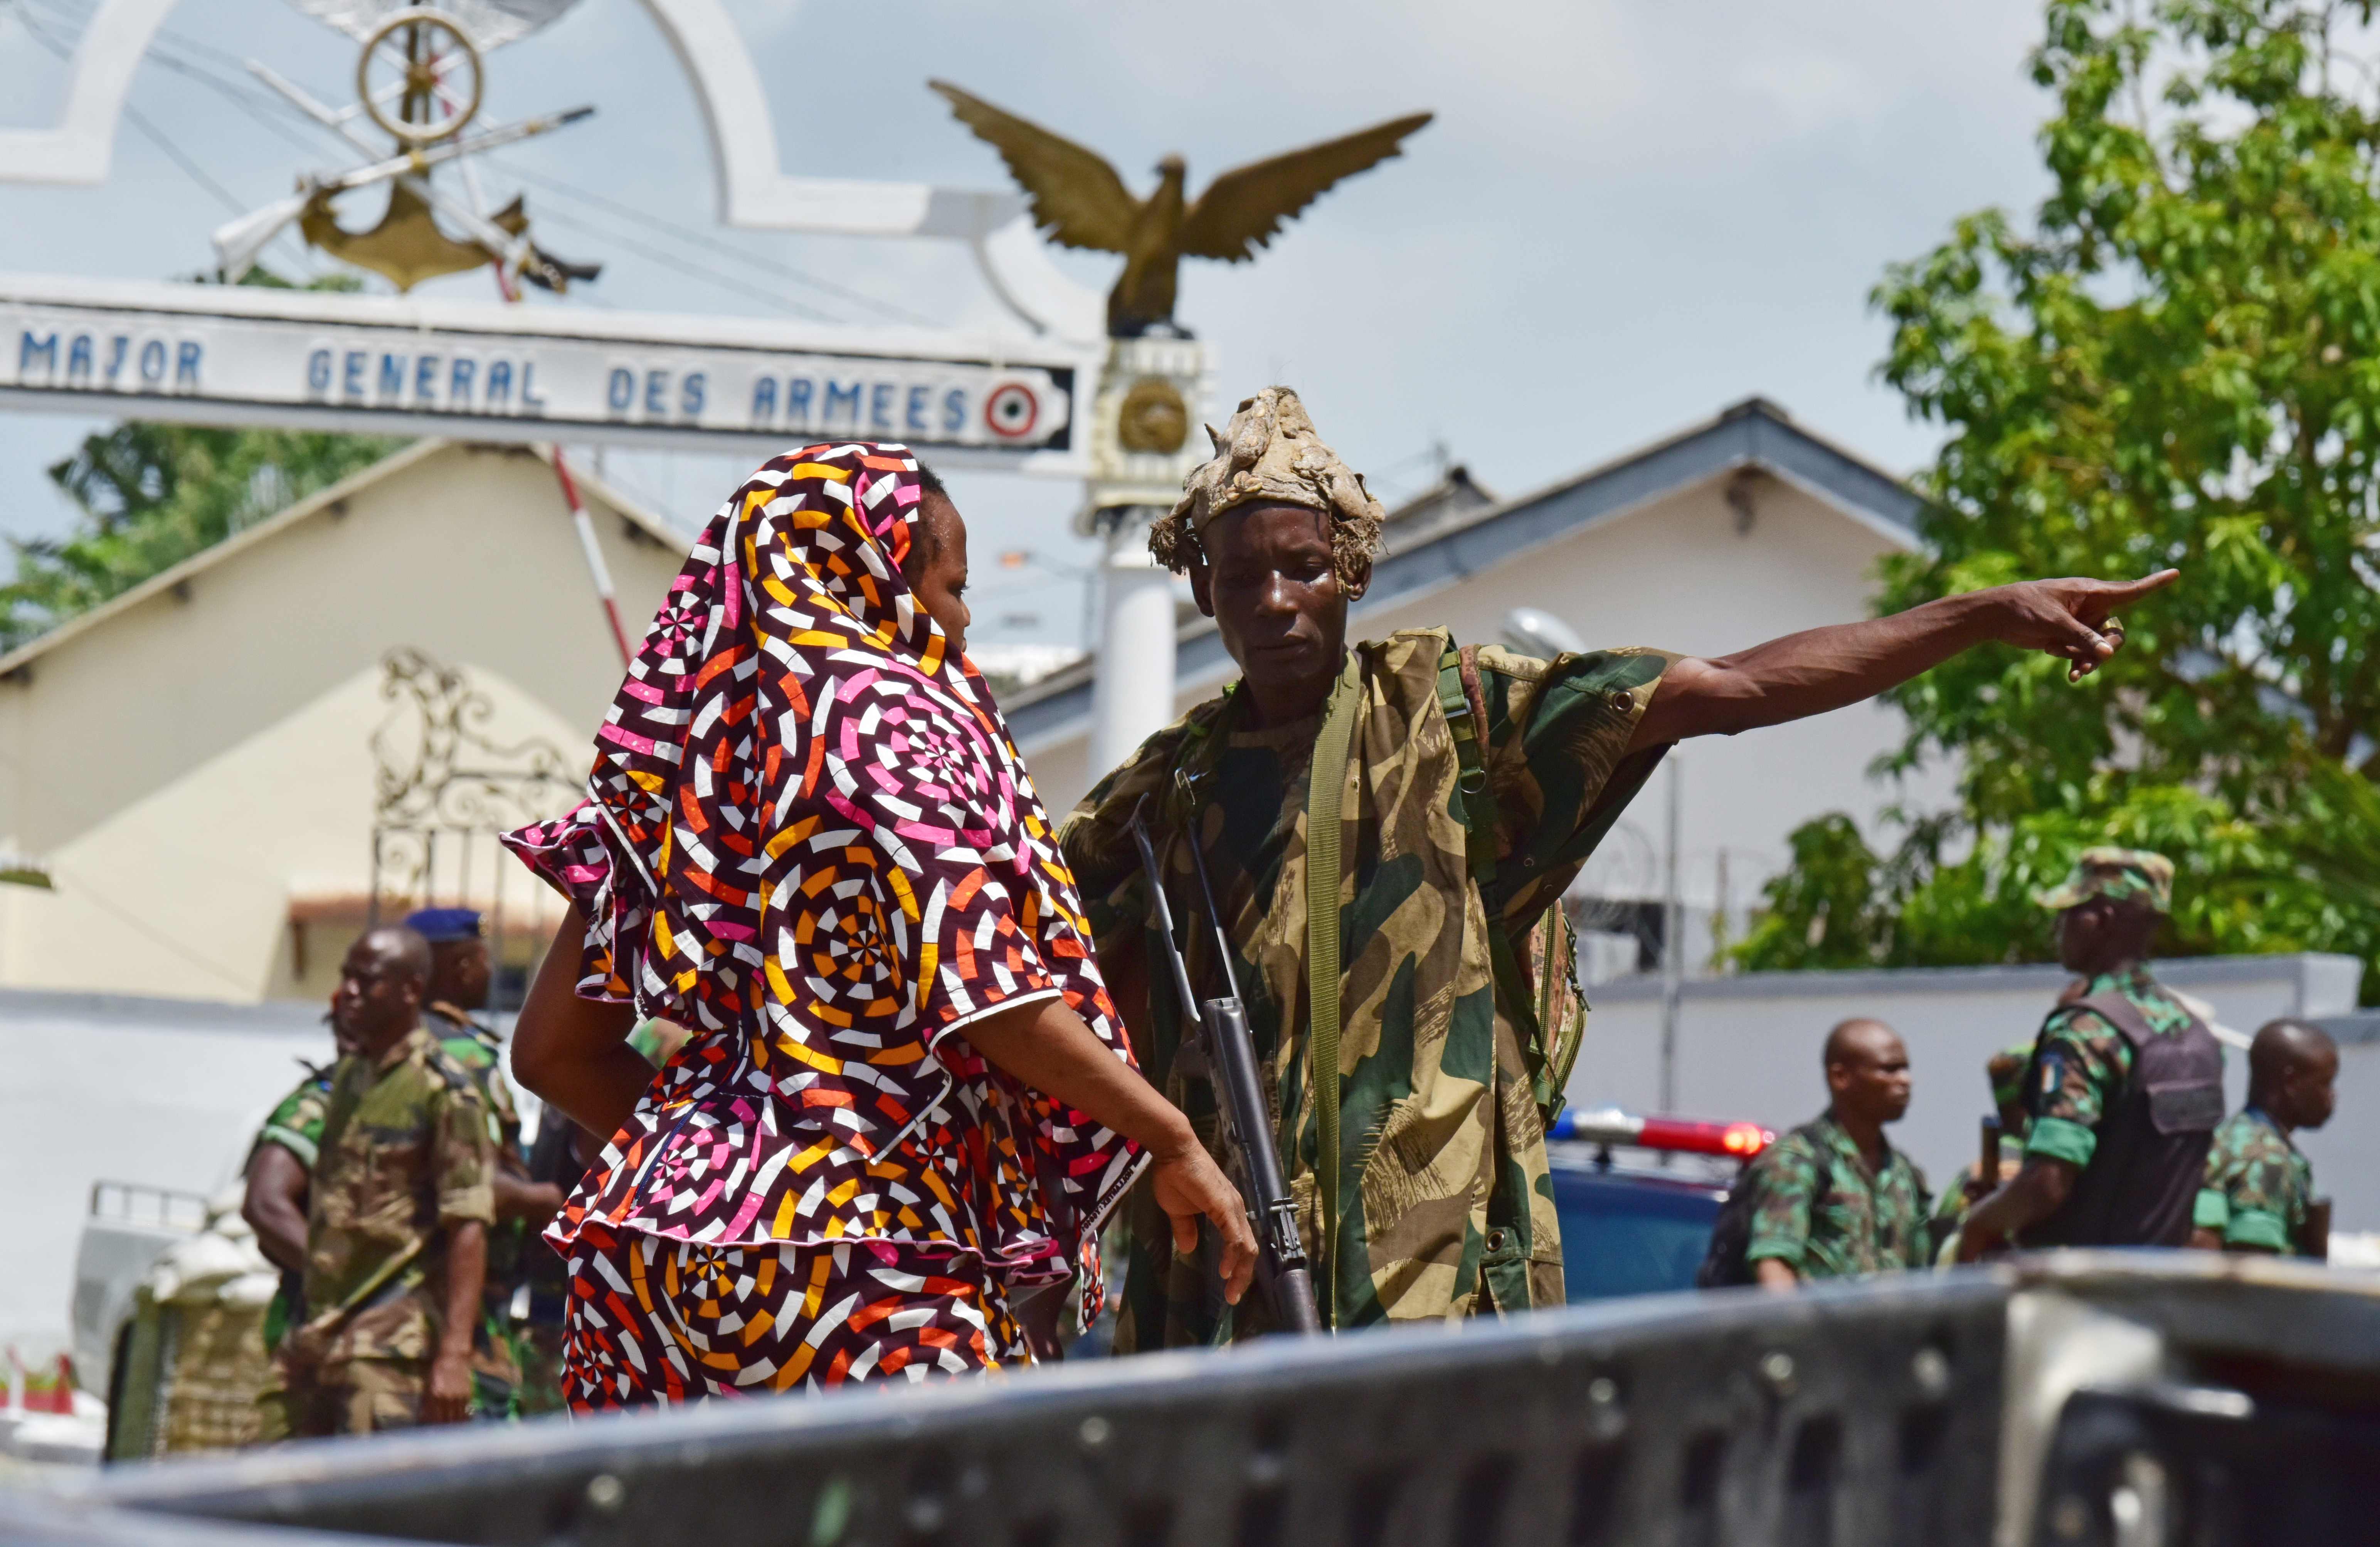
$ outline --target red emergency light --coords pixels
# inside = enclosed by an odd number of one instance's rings
[[[1750,1122],[1723,1123],[1656,1116],[1641,1117],[1609,1109],[1597,1112],[1563,1114],[1558,1118],[1548,1137],[1555,1139],[1708,1154],[1749,1161],[1776,1141],[1775,1132]]]

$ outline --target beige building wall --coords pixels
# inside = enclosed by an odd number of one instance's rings
[[[1535,607],[1566,620],[1590,646],[1645,645],[1695,655],[1720,655],[1789,632],[1867,616],[1878,559],[1905,544],[1818,497],[1773,477],[1761,481],[1750,526],[1741,531],[1721,476],[1597,522],[1437,591],[1357,613],[1353,631],[1372,639],[1402,627],[1450,627],[1460,642],[1500,642],[1505,616],[1515,607]],[[1841,809],[1867,822],[1903,794],[1925,805],[1949,798],[1949,778],[1938,769],[1919,774],[1903,790],[1864,775],[1871,760],[1899,746],[1904,723],[1895,710],[1872,704],[1731,738],[1698,738],[1673,754],[1682,767],[1682,886],[1691,909],[1708,910],[1719,903],[1721,854],[1726,856],[1728,904],[1738,914],[1756,899],[1756,885],[1787,863],[1786,834],[1813,816]],[[1588,872],[1604,895],[1650,895],[1659,892],[1665,775],[1657,774]],[[1104,772],[1087,767],[1087,736],[1076,735],[1027,747],[1025,754],[1044,801],[1061,817]],[[1235,672],[1182,684],[1178,713],[1212,697]]]
[[[270,520],[0,664],[0,845],[46,859],[57,882],[55,893],[0,886],[0,984],[241,1000],[322,994],[352,925],[308,942],[302,973],[290,921],[292,902],[367,892],[374,784],[370,735],[392,713],[380,695],[382,655],[406,645],[465,670],[493,708],[484,728],[498,742],[543,737],[578,763],[621,672],[550,467],[527,450],[424,443]],[[676,537],[600,486],[581,481],[632,636],[651,615],[684,556]]]

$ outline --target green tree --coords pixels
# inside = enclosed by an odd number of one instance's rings
[[[2371,69],[2371,6],[2284,0],[2052,0],[2032,72],[2058,104],[2039,140],[2053,189],[2026,225],[1994,209],[1966,217],[1933,253],[1890,269],[1873,298],[1894,329],[1882,373],[1947,439],[1926,475],[1925,551],[1888,562],[1878,605],[1885,610],[2033,574],[2132,575],[2178,565],[2184,579],[2127,617],[2128,648],[2095,676],[2070,686],[2058,662],[1999,651],[1972,652],[1898,692],[1912,732],[1888,772],[1952,753],[1961,768],[1959,809],[1914,824],[1890,863],[1870,857],[1866,958],[1889,963],[2039,959],[2050,954],[2047,926],[2026,898],[2090,842],[2137,841],[2173,854],[2183,874],[2171,949],[2198,952],[2314,948],[2380,954],[2380,875],[2352,874],[2349,856],[2380,857],[2380,99]],[[1835,959],[1811,923],[1815,888],[1797,834],[1795,868],[1768,889],[1769,914],[1733,954],[1744,965],[1787,968]],[[1815,846],[1842,859],[1840,834]]]
[[[81,612],[101,603],[261,518],[379,460],[406,443],[399,439],[269,430],[237,430],[128,421],[86,438],[75,453],[48,469],[49,476],[83,513],[74,530],[62,539],[11,539],[16,573],[0,590],[0,650],[12,649]],[[353,281],[341,276],[317,282],[308,288],[353,289]],[[261,272],[254,283],[286,286]]]

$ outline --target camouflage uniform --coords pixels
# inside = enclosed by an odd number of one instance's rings
[[[1499,990],[1488,932],[1490,906],[1519,932],[1558,896],[1658,760],[1624,753],[1670,656],[1644,651],[1597,652],[1544,663],[1489,648],[1477,656],[1488,725],[1484,764],[1500,816],[1495,875],[1485,897],[1473,879],[1457,808],[1459,758],[1439,695],[1445,633],[1430,629],[1355,645],[1364,689],[1344,800],[1339,1234],[1333,1261],[1342,1326],[1562,1303],[1560,1250],[1531,1059]],[[1212,1140],[1212,1092],[1173,1071],[1183,1017],[1166,981],[1128,819],[1146,795],[1175,915],[1191,921],[1190,969],[1202,993],[1223,992],[1185,842],[1194,819],[1233,951],[1232,966],[1285,1139],[1281,1142],[1311,1251],[1321,1246],[1315,1178],[1319,1121],[1310,1091],[1306,1033],[1305,788],[1320,715],[1281,726],[1248,725],[1237,688],[1151,738],[1089,794],[1059,834],[1105,959],[1139,953],[1157,989],[1134,1022],[1143,1068]],[[1262,1330],[1253,1300],[1226,1315],[1210,1262],[1175,1263],[1165,1221],[1143,1185],[1130,1204],[1133,1249],[1115,1335],[1118,1352],[1206,1342]],[[1177,769],[1192,783],[1187,799],[1173,795]]]
[[[2226,1120],[2216,1130],[2208,1161],[2205,1185],[2196,1200],[2194,1224],[2217,1233],[2225,1245],[2258,1248],[2288,1255],[2301,1254],[2300,1243],[2313,1190],[2311,1164],[2285,1131],[2264,1112],[2251,1105]]]
[[[1757,1190],[1745,1261],[1776,1259],[1805,1279],[1841,1278],[1924,1267],[1932,1257],[1924,1175],[1907,1157],[1888,1144],[1883,1167],[1873,1170],[1854,1140],[1828,1115],[1789,1133],[1753,1163],[1745,1181]]]
[[[310,1254],[304,1286],[310,1322],[287,1340],[263,1397],[268,1434],[322,1435],[406,1427],[417,1422],[439,1335],[446,1234],[461,1223],[492,1223],[492,1149],[484,1107],[471,1075],[444,1053],[430,1030],[417,1027],[378,1061],[349,1057],[339,1066],[331,1092],[310,1200]]]
[[[513,1317],[513,1306],[533,1252],[551,1252],[542,1243],[533,1240],[526,1220],[499,1221],[489,1229],[483,1322],[475,1346],[474,1370],[477,1416],[492,1419],[521,1415],[526,1396],[516,1383],[528,1362],[523,1336]],[[471,1075],[485,1104],[495,1167],[516,1175],[528,1175],[520,1142],[522,1126],[516,1102],[503,1068],[503,1042],[493,1029],[455,1005],[434,1001],[425,1009],[425,1023],[444,1052]],[[551,1407],[539,1406],[536,1410],[552,1410],[561,1405],[557,1389]]]
[[[279,1145],[296,1158],[310,1176],[316,1163],[335,1066],[314,1069],[275,1106],[251,1144],[248,1163],[252,1163],[257,1151],[268,1144]],[[291,1322],[303,1321],[302,1273],[285,1271],[266,1312],[262,1337],[267,1352],[276,1350]]]
[[[2064,1204],[2018,1235],[2024,1245],[2181,1245],[2187,1238],[2194,1188],[2202,1177],[2211,1130],[2221,1121],[2221,1049],[2191,1010],[2137,965],[2095,977],[2049,1013],[2036,1040],[2026,1077],[2027,1154],[2069,1163],[2082,1173]],[[2084,849],[2069,882],[2035,898],[2045,907],[2066,910],[2095,897],[2139,901],[2160,914],[2171,910],[2173,866],[2162,854],[2114,847]],[[2140,1018],[2142,1041],[2138,1047],[2091,1000],[2121,1004]],[[2106,1167],[2094,1168],[2105,1138],[2123,1134],[2123,1151]],[[2132,1078],[2136,1061],[2152,1055],[2159,1067],[2143,1073],[2148,1085],[2136,1090]]]
[[[2134,1051],[2119,1031],[2101,1016],[2070,1004],[2051,1011],[2037,1041],[2028,1079],[2027,1106],[2030,1119],[2024,1151],[2087,1167],[2097,1146],[2095,1128],[2130,1077]],[[2188,1027],[2195,1018],[2141,967],[2092,979],[2082,998],[2117,992],[2142,1012],[2155,1034],[2169,1034]]]
[[[1969,1187],[1982,1181],[1978,1195],[1986,1195],[2022,1164],[2023,1131],[2021,1120],[2016,1132],[2003,1130],[1998,1139],[1997,1173],[1989,1178],[1981,1178],[1979,1162],[1969,1161],[1937,1200],[1931,1225],[1938,1266],[1952,1265],[1960,1233],[1970,1207]],[[2003,1114],[2010,1107],[2022,1107],[2025,1089],[2024,1068],[2030,1062],[2034,1044],[2027,1042],[2006,1047],[1985,1066],[1995,1109]],[[1995,1065],[2005,1070],[2014,1067],[2004,1078],[1992,1072]]]
[[[1959,1236],[1971,1205],[1968,1196],[1969,1186],[1979,1179],[1979,1163],[1972,1160],[1962,1166],[1951,1184],[1936,1199],[1930,1226],[1938,1266],[1952,1265]],[[1987,1180],[1981,1191],[1985,1196],[2022,1163],[2024,1151],[2022,1136],[2002,1133],[1998,1147],[1998,1175]]]

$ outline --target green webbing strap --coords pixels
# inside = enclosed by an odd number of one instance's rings
[[[1488,939],[1491,967],[1503,1005],[1512,1018],[1531,1078],[1533,1094],[1543,1109],[1559,1094],[1548,1090],[1546,1005],[1550,1001],[1553,980],[1550,963],[1540,963],[1538,990],[1533,993],[1519,966],[1512,937],[1492,899],[1497,870],[1498,810],[1486,771],[1481,725],[1465,683],[1462,651],[1451,643],[1440,657],[1439,700],[1458,757],[1460,810],[1454,813],[1465,828],[1466,858],[1473,879],[1488,909]]]
[[[1359,657],[1351,651],[1327,705],[1309,769],[1305,889],[1311,1064],[1318,1118],[1317,1178],[1323,1246],[1323,1319],[1327,1328],[1337,1328],[1336,1267],[1340,1171],[1340,1079],[1339,1062],[1341,967],[1342,814],[1353,732],[1362,701]]]

